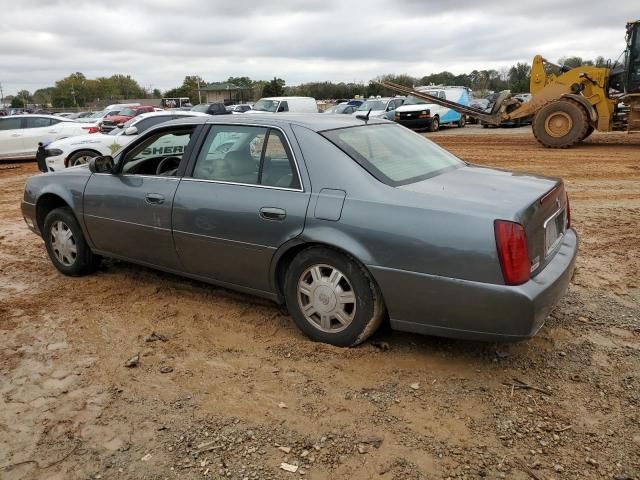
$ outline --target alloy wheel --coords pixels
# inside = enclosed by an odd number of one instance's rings
[[[356,294],[347,277],[339,270],[329,265],[319,264],[310,267],[300,276],[297,287],[298,302],[305,319],[318,330],[329,333],[337,333],[347,328],[354,319],[356,311]]]
[[[71,266],[75,263],[77,255],[77,247],[75,239],[71,230],[63,221],[57,220],[51,226],[50,233],[51,247],[58,261],[65,266]]]

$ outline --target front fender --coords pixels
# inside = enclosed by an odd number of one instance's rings
[[[568,98],[578,102],[585,108],[588,113],[590,122],[594,126],[597,122],[597,113],[595,109],[591,103],[584,97],[580,95],[574,94],[564,94],[561,98]]]

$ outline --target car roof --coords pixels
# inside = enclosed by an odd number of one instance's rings
[[[12,115],[4,117],[5,118],[47,118],[54,119],[62,121],[73,122],[73,119],[69,119],[65,117],[45,114],[20,114],[16,115]]]
[[[287,124],[299,125],[317,132],[334,129],[363,125],[364,121],[352,115],[325,115],[318,113],[287,113],[269,114],[268,113],[257,115],[237,115],[213,116],[207,115],[175,120],[163,124],[162,126],[188,124],[243,124],[248,125],[282,127]],[[395,124],[387,120],[371,118],[367,124]]]
[[[261,100],[276,100],[283,101],[281,100],[301,99],[311,99],[315,101],[316,100],[312,97],[298,96],[284,96],[280,97],[262,97]]]

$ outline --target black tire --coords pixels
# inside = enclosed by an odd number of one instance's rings
[[[312,340],[343,347],[354,346],[362,342],[375,332],[385,317],[386,310],[380,290],[368,271],[355,259],[332,248],[319,246],[306,248],[294,258],[286,273],[284,284],[284,291],[287,307],[294,321],[301,331]],[[318,321],[308,320],[303,311],[303,299],[307,298],[311,303],[311,297],[322,299],[322,285],[313,288],[313,295],[306,296],[299,292],[298,286],[310,273],[313,268],[321,268],[324,272],[335,269],[342,274],[348,288],[339,291],[353,292],[354,299],[350,322],[345,326],[338,324],[335,331],[324,331]],[[331,304],[323,300],[325,307]],[[322,277],[325,282],[328,277]]]
[[[595,129],[594,127],[590,125],[587,130],[584,137],[580,140],[583,141],[587,139],[594,131]]]
[[[533,133],[539,143],[548,148],[567,148],[575,144],[584,139],[589,126],[589,119],[586,110],[578,103],[569,99],[559,99],[546,105],[537,112],[533,120]],[[559,127],[555,128],[554,119],[557,119]]]
[[[99,156],[97,152],[89,150],[81,150],[76,152],[69,157],[68,167],[79,165],[81,165],[89,162],[81,160],[85,157],[89,157],[91,158]]]
[[[48,254],[53,264],[61,273],[71,276],[81,276],[93,272],[98,266],[100,262],[100,257],[93,254],[85,239],[82,231],[71,209],[67,207],[57,208],[48,213],[45,219],[43,229],[43,236]],[[75,248],[75,253],[61,250],[60,244],[55,245],[56,240],[54,240],[56,230],[64,232],[70,231],[72,243]]]
[[[429,126],[429,132],[436,132],[438,131],[440,126],[439,122],[439,118],[438,116],[434,116]]]
[[[466,123],[466,120],[465,115],[461,115],[461,116],[458,122],[457,123],[457,127],[461,128],[465,127]]]

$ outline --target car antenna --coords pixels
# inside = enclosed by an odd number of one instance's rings
[[[372,110],[370,107],[366,115],[361,115],[363,114],[356,115],[356,118],[360,119],[365,121],[365,125],[368,122],[370,114]]]

